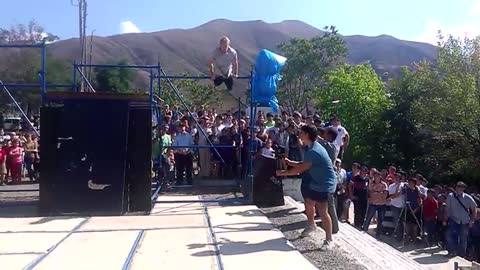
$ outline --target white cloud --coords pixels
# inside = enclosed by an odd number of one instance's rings
[[[139,33],[141,32],[139,28],[132,22],[133,21],[128,20],[120,23],[120,30],[122,34],[129,33]]]
[[[479,14],[480,16],[480,1],[478,2],[477,2],[470,7],[469,12],[469,16],[474,17],[478,16]]]
[[[480,34],[479,30],[474,25],[470,23],[466,23],[454,25],[445,26],[437,23],[431,20],[428,20],[425,29],[422,34],[417,37],[416,41],[424,42],[436,45],[438,40],[437,36],[439,30],[441,31],[443,36],[447,36],[451,35],[457,38],[463,38],[467,37],[469,38],[473,38]]]

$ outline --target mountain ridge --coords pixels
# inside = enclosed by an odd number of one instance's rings
[[[274,23],[268,23],[262,20],[234,21],[222,18],[210,21],[192,28],[178,29],[171,29],[147,33],[137,33],[121,34],[103,37],[93,36],[93,44],[92,63],[115,63],[121,60],[125,60],[134,65],[156,65],[160,62],[165,71],[170,74],[208,74],[207,61],[211,53],[217,47],[220,36],[227,35],[232,41],[232,47],[237,50],[239,59],[241,75],[248,74],[254,62],[255,57],[259,50],[263,48],[279,52],[278,45],[293,38],[310,38],[325,33],[320,29],[299,20],[286,20]],[[347,63],[355,64],[369,62],[378,74],[397,74],[402,66],[410,66],[414,63],[424,59],[429,60],[434,60],[436,56],[436,49],[433,45],[419,42],[402,40],[388,35],[371,36],[357,35],[343,36],[349,52]],[[78,38],[71,38],[53,43],[48,45],[48,51],[53,56],[71,62],[79,58]],[[233,91],[235,96],[244,96],[244,84],[241,88]]]

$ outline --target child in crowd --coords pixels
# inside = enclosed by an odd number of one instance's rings
[[[276,156],[275,155],[275,152],[272,146],[273,146],[273,141],[271,139],[267,139],[266,143],[265,143],[264,147],[261,148],[261,154],[265,156],[272,157]]]
[[[166,174],[168,181],[173,182],[175,177],[175,158],[173,149],[169,149],[166,156],[167,172]]]
[[[437,236],[436,234],[437,230],[436,225],[437,227],[437,219],[438,203],[434,196],[435,191],[432,189],[428,189],[427,193],[427,197],[423,201],[423,211],[424,229],[427,236],[427,243],[432,246],[437,240]]]
[[[21,182],[21,174],[23,158],[23,151],[22,147],[20,147],[19,141],[18,139],[14,139],[12,143],[12,145],[9,149],[8,155],[9,155],[10,167],[12,179],[13,184],[20,184]]]
[[[7,171],[6,166],[7,153],[5,151],[3,147],[1,147],[0,150],[0,185],[4,185],[5,184],[6,176]]]
[[[446,249],[446,229],[447,229],[443,222],[447,220],[447,213],[446,196],[444,193],[440,193],[437,197],[438,206],[437,213],[437,232],[439,244],[443,249]]]

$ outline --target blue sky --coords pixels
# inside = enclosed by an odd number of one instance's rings
[[[151,32],[173,28],[191,28],[216,18],[224,18],[234,20],[255,20],[259,19],[269,22],[277,22],[288,19],[298,19],[317,27],[335,24],[342,34],[349,35],[353,34],[372,35],[388,34],[403,39],[435,43],[436,32],[440,29],[447,33],[464,37],[466,32],[471,36],[480,34],[480,0],[405,0],[401,1],[375,0],[278,0],[274,1],[260,0],[225,1],[211,0],[206,1],[192,0],[88,0],[88,33],[95,29],[95,34],[104,36],[128,32]],[[2,0],[1,6],[0,27],[7,27],[13,24],[27,22],[31,19],[35,19],[46,28],[46,30],[64,38],[78,36],[78,10],[70,4],[70,0]]]

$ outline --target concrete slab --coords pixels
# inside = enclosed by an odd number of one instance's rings
[[[223,264],[225,269],[231,270],[242,269],[271,269],[281,270],[300,269],[317,269],[309,262],[292,246],[288,242],[285,237],[280,231],[276,230],[268,219],[258,207],[251,205],[242,205],[240,206],[229,206],[225,207],[213,206],[208,206],[208,210],[212,226],[215,233]]]
[[[215,257],[212,246],[208,245],[207,229],[181,229],[177,230],[172,230],[150,231],[146,232],[143,239],[134,257],[131,269],[134,270],[162,269],[177,270],[189,269],[202,270],[211,270],[215,269]]]
[[[230,206],[226,207],[214,206],[208,206],[208,212],[213,226],[216,232],[233,231],[238,231],[273,230],[274,228],[269,220],[258,207],[251,205],[241,205],[239,206]]]
[[[161,195],[160,197],[159,195],[156,201],[158,202],[162,202],[173,201],[171,202],[178,201],[197,201],[201,199],[201,197],[199,196],[191,196],[183,195],[173,196]]]
[[[308,261],[292,246],[288,243],[285,237],[280,231],[251,231],[231,232],[217,233],[217,239],[224,268],[229,270],[258,269],[290,270],[293,269],[312,270],[317,268]]]
[[[204,219],[202,215],[169,215],[165,216],[133,216],[111,217],[93,217],[78,231],[94,231],[99,230],[103,231],[108,230],[125,230],[148,229],[177,228],[197,226],[204,226]]]
[[[9,233],[7,234],[0,234],[0,253],[22,253],[41,252],[45,252],[54,245],[69,233]]]
[[[121,269],[132,246],[138,234],[138,231],[130,231],[128,232],[76,233],[70,236],[38,265],[33,269],[38,270],[52,270],[57,269],[82,270],[87,269],[92,270]]]
[[[22,254],[18,254],[20,255],[0,255],[0,265],[2,269],[15,270],[19,269],[18,270],[22,269],[26,266],[38,256],[39,255]]]
[[[68,217],[36,217],[34,218],[0,218],[0,233],[5,232],[58,232],[62,231],[69,232],[82,221],[86,218],[80,217],[81,218],[75,217],[76,218]]]
[[[198,214],[202,215],[203,213],[203,206],[199,203],[193,203],[189,202],[191,203],[163,203],[155,204],[150,214],[151,216],[174,215],[191,215]]]

